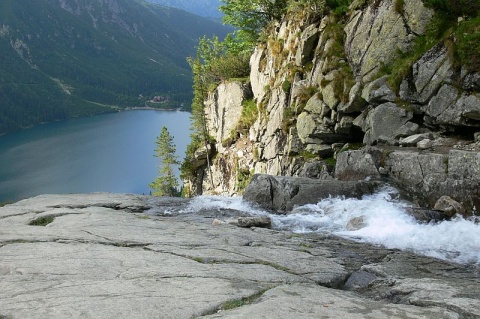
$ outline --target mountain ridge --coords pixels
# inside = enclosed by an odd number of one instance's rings
[[[0,43],[3,47],[0,62],[0,134],[41,122],[113,111],[125,107],[144,106],[145,101],[156,96],[163,96],[170,106],[188,105],[191,98],[191,73],[185,58],[194,54],[194,49],[199,37],[212,34],[225,35],[228,29],[210,20],[176,9],[150,4],[144,1],[110,0],[101,1],[95,0],[26,0],[21,2],[6,0],[0,4]]]
[[[218,19],[222,17],[222,13],[217,9],[220,5],[220,0],[198,0],[194,1],[186,0],[146,0],[148,2],[166,6],[173,7],[187,11],[205,17]]]

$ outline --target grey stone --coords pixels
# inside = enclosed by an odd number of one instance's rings
[[[360,270],[355,272],[351,274],[344,287],[343,288],[347,290],[356,290],[368,288],[369,285],[377,279],[377,276],[371,273],[364,271]]]
[[[237,126],[240,119],[243,108],[242,102],[246,99],[251,98],[252,95],[251,86],[240,82],[233,81],[229,82],[221,83],[208,97],[207,101],[205,103],[205,113],[208,132],[211,136],[215,137],[216,141],[221,142],[229,137],[232,130]]]
[[[204,146],[196,150],[192,159],[190,162],[191,168],[196,169],[202,166],[207,164],[207,157],[211,157],[213,149],[211,145],[212,144],[207,144],[206,147]]]
[[[289,134],[287,138],[287,149],[288,155],[295,155],[299,154],[302,150],[303,149],[302,144],[299,138],[296,127],[291,127],[289,130]]]
[[[396,143],[396,140],[402,137],[409,136],[418,133],[420,128],[418,124],[408,121],[410,122],[407,122],[399,128],[397,130],[395,133],[394,138],[395,136],[395,142],[393,143]]]
[[[412,135],[400,140],[400,145],[405,146],[416,146],[418,142],[429,138],[430,137],[429,134],[414,134],[416,135]]]
[[[377,179],[382,177],[378,170],[383,155],[380,151],[371,149],[363,149],[365,150],[345,151],[337,154],[337,159],[335,173],[335,177],[341,180],[363,180],[367,178],[372,178]]]
[[[435,94],[443,83],[448,83],[453,75],[454,73],[454,68],[447,54],[447,50],[442,44],[438,44],[431,49],[418,61],[413,66],[413,74],[414,82],[418,96],[418,102],[425,103]]]
[[[363,215],[360,217],[356,217],[349,220],[346,226],[346,229],[349,231],[353,231],[358,230],[365,227],[366,226]]]
[[[450,197],[451,196],[443,195],[445,196],[440,197],[435,204],[434,209],[444,212],[447,217],[451,217],[455,215],[455,214],[459,214],[461,215],[465,213],[465,209],[461,204]]]
[[[480,91],[480,73],[471,73],[467,75],[466,75],[464,79],[462,87],[464,90],[471,91]]]
[[[480,157],[478,152],[456,150],[452,150],[447,154],[442,154],[428,153],[424,154],[413,151],[395,151],[389,154],[385,160],[385,166],[388,172],[388,176],[394,180],[397,184],[411,194],[421,204],[429,207],[433,207],[439,198],[447,194],[461,203],[469,213],[476,207],[480,207]]]
[[[322,144],[308,144],[305,146],[305,150],[313,154],[319,155],[319,157],[323,158],[332,156],[333,154],[333,150],[331,146],[330,145]]]
[[[480,182],[480,152],[476,152],[459,150],[450,150],[448,158],[448,176],[453,179],[458,180],[472,180]]]
[[[353,126],[354,118],[350,116],[342,116],[340,120],[335,126],[335,132],[339,134],[349,135],[351,132]]]
[[[309,25],[303,32],[300,37],[300,46],[297,50],[295,60],[297,66],[302,66],[311,61],[313,57],[314,49],[318,40],[319,36],[319,30],[317,26],[313,25]]]
[[[448,161],[446,156],[441,154],[431,154],[423,155],[413,152],[408,152],[396,151],[388,155],[386,163],[388,167],[390,176],[395,178],[397,181],[403,185],[411,185],[408,187],[416,188],[422,185],[424,178],[428,178],[430,176],[435,176],[443,180],[447,177],[446,173],[448,170],[447,163]]]
[[[250,61],[250,67],[251,65],[250,74],[250,81],[254,97],[261,101],[265,93],[264,83],[268,82],[268,74],[265,74],[265,68],[261,64],[265,61],[266,55],[266,49],[260,48],[256,48],[252,54]]]
[[[361,197],[363,195],[372,193],[379,184],[378,182],[362,182],[327,180],[320,180],[296,177],[286,177],[255,174],[246,189],[243,198],[248,201],[256,204],[265,209],[278,213],[283,213],[291,211],[296,206],[316,203],[323,199],[332,196]]]
[[[366,124],[367,130],[364,139],[364,143],[371,144],[382,142],[390,144],[395,144],[400,136],[406,136],[414,134],[418,131],[418,125],[417,125],[408,121],[413,118],[413,114],[406,110],[398,107],[393,103],[385,103],[370,111],[366,120]]]
[[[404,14],[400,15],[397,11],[392,1],[385,1],[372,3],[364,9],[356,11],[352,14],[345,28],[346,35],[345,46],[345,51],[356,75],[360,77],[366,82],[373,80],[383,64],[389,65],[398,55],[397,50],[405,52],[409,49],[412,43],[412,30],[415,30],[413,34],[423,34],[434,12],[415,0],[406,0],[404,3]]]
[[[335,110],[340,102],[337,96],[336,96],[334,87],[335,85],[334,80],[328,84],[323,88],[321,92],[322,92],[323,100],[328,107],[333,110]],[[335,72],[339,72],[337,71],[333,71],[332,73]]]
[[[388,102],[395,102],[396,98],[396,94],[393,91],[388,85],[387,76],[384,76],[380,78],[373,81],[366,85],[362,92],[362,98],[368,102],[368,103],[373,105],[377,105]]]
[[[412,102],[417,102],[418,100],[418,94],[415,89],[414,85],[411,84],[409,80],[405,79],[403,79],[400,86],[399,92],[399,96],[401,100]]]
[[[380,302],[367,299],[361,299],[351,292],[341,292],[338,290],[327,290],[321,287],[317,288],[312,284],[293,284],[274,288],[263,294],[261,298],[255,302],[229,311],[220,312],[206,317],[207,318],[231,318],[239,319],[262,318],[277,318],[281,319],[296,318],[348,318],[357,319],[366,318],[387,319],[392,318],[392,313],[398,318],[409,318],[413,319],[432,318],[451,319],[456,318],[454,312],[433,307],[423,309],[420,307],[414,308],[410,306],[389,304],[388,306]],[[295,302],[292,302],[292,296],[295,296]]]
[[[351,89],[349,93],[349,99],[347,103],[340,104],[338,107],[338,111],[344,113],[353,113],[362,112],[365,108],[368,103],[362,97],[362,91],[361,84],[360,82],[356,82],[354,86]]]
[[[314,94],[307,102],[305,106],[304,110],[309,112],[310,113],[315,114],[321,117],[324,117],[328,115],[331,110],[328,107],[324,102],[320,99],[318,94]]]
[[[408,208],[407,209],[407,213],[412,216],[418,221],[426,223],[433,222],[431,221],[436,222],[440,221],[445,220],[447,216],[446,216],[444,212],[436,210],[414,207],[410,207]]]
[[[426,114],[433,118],[435,123],[445,124],[456,123],[460,121],[459,115],[451,115],[447,116],[443,114],[448,108],[452,108],[455,104],[458,99],[459,93],[458,89],[451,85],[446,84],[442,86],[438,92],[430,101],[425,109]]]
[[[332,168],[323,161],[319,160],[317,161],[307,162],[303,164],[299,170],[294,174],[291,175],[293,176],[311,178],[320,179],[324,180],[325,179],[333,179],[331,174]]]
[[[457,108],[461,110],[462,116],[466,119],[466,123],[468,126],[468,120],[472,120],[476,121],[476,126],[480,126],[480,124],[478,121],[480,121],[480,94],[466,94],[464,93],[457,102]]]
[[[306,112],[302,112],[298,117],[296,126],[299,138],[305,144],[326,144],[336,142],[342,138],[334,133],[332,129],[325,125],[320,122],[318,115],[310,114]]]
[[[270,217],[266,216],[255,216],[253,217],[240,217],[239,216],[237,225],[240,227],[249,228],[253,227],[257,227],[270,228],[272,222]]]
[[[419,141],[416,146],[420,149],[423,150],[430,149],[433,145],[433,140],[428,139],[424,139],[424,140]]]
[[[426,113],[431,117],[434,124],[439,124],[459,126],[478,126],[480,119],[480,96],[477,94],[470,94],[464,93],[460,95],[460,93],[458,89],[451,85],[443,85],[436,96],[431,99],[426,109]]]

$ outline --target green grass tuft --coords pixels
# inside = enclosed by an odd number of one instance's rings
[[[53,222],[55,218],[54,216],[45,216],[32,220],[29,224],[29,225],[36,226],[45,226]]]

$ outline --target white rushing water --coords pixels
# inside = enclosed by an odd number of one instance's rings
[[[233,209],[247,212],[253,215],[263,215],[268,214],[272,219],[273,227],[277,229],[288,230],[298,233],[319,232],[328,232],[346,238],[358,241],[381,245],[386,247],[412,251],[416,253],[464,264],[480,264],[480,225],[460,217],[453,218],[452,220],[435,223],[423,224],[419,223],[407,213],[407,207],[411,206],[409,203],[395,199],[396,195],[395,190],[391,188],[387,188],[375,194],[366,196],[361,199],[329,198],[316,204],[297,207],[288,215],[272,215],[255,207],[238,197],[203,196],[194,199],[190,206],[189,212],[201,209]],[[348,222],[355,218],[362,220],[362,228],[355,230],[348,230]]]

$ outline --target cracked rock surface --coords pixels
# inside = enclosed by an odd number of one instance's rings
[[[212,221],[219,212],[183,213],[189,200],[101,193],[76,195],[43,195],[0,208],[0,319],[57,318],[236,318],[480,318],[480,276],[478,266],[464,266],[402,252],[344,240],[325,234],[301,235],[261,228],[244,229],[228,224],[213,226]]]

